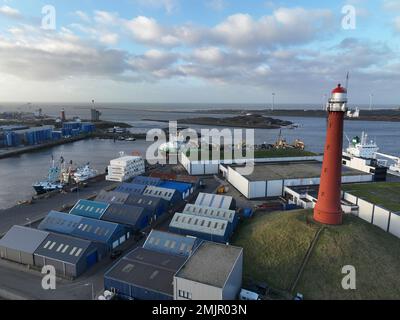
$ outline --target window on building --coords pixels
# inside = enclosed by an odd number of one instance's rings
[[[178,290],[178,295],[181,299],[182,298],[190,300],[192,299],[192,294],[189,292],[182,290]]]

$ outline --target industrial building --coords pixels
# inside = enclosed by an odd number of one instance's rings
[[[143,246],[143,248],[160,252],[165,253],[181,256],[189,257],[200,244],[202,240],[198,238],[190,236],[184,236],[167,232],[156,230],[152,230],[148,236]]]
[[[95,199],[96,201],[111,204],[113,203],[118,204],[124,204],[129,196],[129,194],[122,192],[101,190],[100,192]]]
[[[28,128],[22,127],[8,126],[10,127],[3,127],[2,133],[3,145],[9,147],[16,147],[20,145],[24,145],[28,146],[40,144],[52,140],[52,133],[54,129],[54,126],[44,126]]]
[[[177,174],[161,172],[157,171],[154,171],[150,173],[150,177],[154,177],[169,181],[169,180],[174,181],[180,182],[189,183],[196,187],[200,184],[200,178],[195,176],[183,175],[177,175]]]
[[[293,186],[316,185],[320,184],[320,176],[322,169],[322,163],[318,161],[278,161],[280,162],[255,163],[252,174],[244,176],[237,169],[239,165],[229,165],[225,167],[226,171],[225,177],[227,181],[247,198],[250,199],[268,197],[278,197],[283,195],[285,186]],[[373,175],[346,167],[342,167],[342,183],[368,182],[373,180]]]
[[[109,203],[94,201],[80,199],[74,206],[70,211],[69,213],[75,215],[82,216],[95,219],[100,219],[109,206]]]
[[[143,185],[148,186],[160,186],[162,182],[163,181],[159,178],[144,176],[137,176],[133,178],[132,182],[134,183]]]
[[[168,208],[168,204],[164,199],[156,197],[136,194],[130,194],[128,198],[125,203],[126,205],[130,205],[142,207],[146,209],[150,212],[152,217],[155,219],[160,216],[166,212]]]
[[[143,195],[156,197],[161,198],[165,200],[172,205],[173,205],[182,200],[182,199],[179,193],[174,189],[169,189],[160,187],[152,186],[147,186],[143,193]]]
[[[46,231],[64,234],[104,244],[107,250],[110,251],[125,242],[130,236],[129,230],[123,225],[106,221],[93,219],[54,211],[51,211],[41,223],[38,227],[38,229]]]
[[[143,248],[136,248],[131,252],[120,260],[109,270],[105,273],[104,280],[104,285],[105,289],[116,293],[121,298],[126,299],[149,300],[173,300],[174,296],[173,279],[176,272],[180,269],[187,259],[185,256],[179,256],[160,252]]]
[[[205,241],[201,244],[189,258],[181,269],[174,275],[174,300],[233,300],[237,299],[242,285],[243,255],[243,250],[242,248]]]
[[[64,235],[52,233],[50,233],[34,252],[34,265],[40,268],[46,265],[50,265],[54,266],[58,276],[69,278],[75,278],[79,276],[95,264],[106,254],[102,250],[103,247],[97,245],[90,241]]]
[[[182,212],[182,213],[189,214],[196,216],[202,216],[207,217],[224,220],[228,222],[229,233],[232,234],[237,225],[238,221],[238,216],[234,210],[218,208],[200,206],[193,204],[187,204]]]
[[[224,243],[228,242],[231,234],[228,221],[223,220],[219,219],[202,216],[196,216],[191,214],[181,213],[175,213],[175,214],[169,226],[169,231],[173,233],[181,234],[185,235],[189,235],[200,238],[206,240]]]
[[[0,258],[5,259],[12,261],[22,264],[30,265],[34,265],[34,253],[40,245],[47,237],[50,233],[43,231],[29,228],[21,226],[13,226],[0,240]]]
[[[169,189],[173,189],[180,193],[182,197],[182,199],[186,199],[187,198],[194,192],[194,188],[192,184],[188,183],[179,182],[175,181],[165,181],[160,184],[160,188],[161,187]]]
[[[234,199],[230,196],[221,195],[205,193],[199,193],[199,194],[195,202],[196,205],[206,207],[220,208],[227,209],[233,209],[233,211],[236,207],[236,204]]]
[[[130,194],[142,194],[144,190],[146,187],[146,185],[139,184],[133,183],[123,183],[119,185],[114,191],[119,192]]]
[[[131,230],[137,231],[143,229],[149,225],[151,218],[151,213],[146,209],[142,207],[127,205],[123,205],[114,203],[110,205],[100,219],[104,220],[128,226]]]

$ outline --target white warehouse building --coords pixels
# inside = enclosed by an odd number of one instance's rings
[[[253,172],[249,175],[244,176],[236,169],[241,166],[235,165],[220,165],[224,167],[224,175],[227,181],[247,198],[251,199],[269,197],[278,197],[283,196],[285,187],[290,186],[304,186],[319,185],[322,166],[321,161],[312,160],[310,161],[286,161],[262,163],[255,163]],[[350,183],[369,182],[373,180],[373,175],[357,170],[342,166],[342,183]]]

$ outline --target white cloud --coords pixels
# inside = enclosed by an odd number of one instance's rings
[[[400,34],[400,16],[399,16],[395,18],[394,21],[394,25],[395,31],[399,32]]]
[[[389,11],[390,12],[396,11],[400,11],[400,1],[396,0],[384,0],[383,6],[385,10]]]
[[[75,12],[75,15],[84,22],[88,23],[89,21],[90,23],[90,17],[84,12],[79,10]]]
[[[6,5],[4,5],[0,7],[0,15],[2,15],[13,18],[20,18],[22,16],[20,12],[16,9],[10,7]]]
[[[170,33],[164,28],[159,25],[155,19],[150,18],[142,16],[140,16],[125,22],[126,27],[131,33],[131,34],[136,41],[144,43],[151,45],[174,46],[179,45],[180,41],[176,36]]]

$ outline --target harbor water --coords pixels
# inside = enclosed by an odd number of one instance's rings
[[[135,151],[145,156],[146,150],[151,143],[144,140],[130,141],[121,141],[90,139],[59,146],[0,160],[0,209],[13,206],[20,200],[28,200],[35,194],[31,184],[46,177],[52,156],[57,160],[62,156],[67,163],[71,160],[78,165],[83,165],[88,162],[100,172],[104,172],[110,160],[119,156],[119,152],[124,151],[127,155]],[[363,131],[367,132],[370,138],[375,140],[379,146],[381,152],[394,155],[400,155],[400,127],[398,122],[345,121],[345,133],[350,139]],[[169,124],[158,120],[173,120],[199,116],[198,114],[185,112],[139,111],[118,111],[112,112],[108,110],[103,113],[102,119],[127,122],[133,126],[132,131],[140,133],[156,127],[160,128],[165,127]],[[307,150],[318,152],[323,152],[325,136],[326,119],[320,118],[290,117],[277,117],[283,120],[288,120],[300,125],[295,129],[282,129],[281,134],[290,143],[297,139],[304,140]],[[256,129],[255,134],[255,144],[273,143],[277,140],[280,129]],[[193,129],[207,128],[208,126],[192,125]],[[230,114],[210,115],[216,117],[226,117]],[[345,138],[344,147],[349,143]]]

